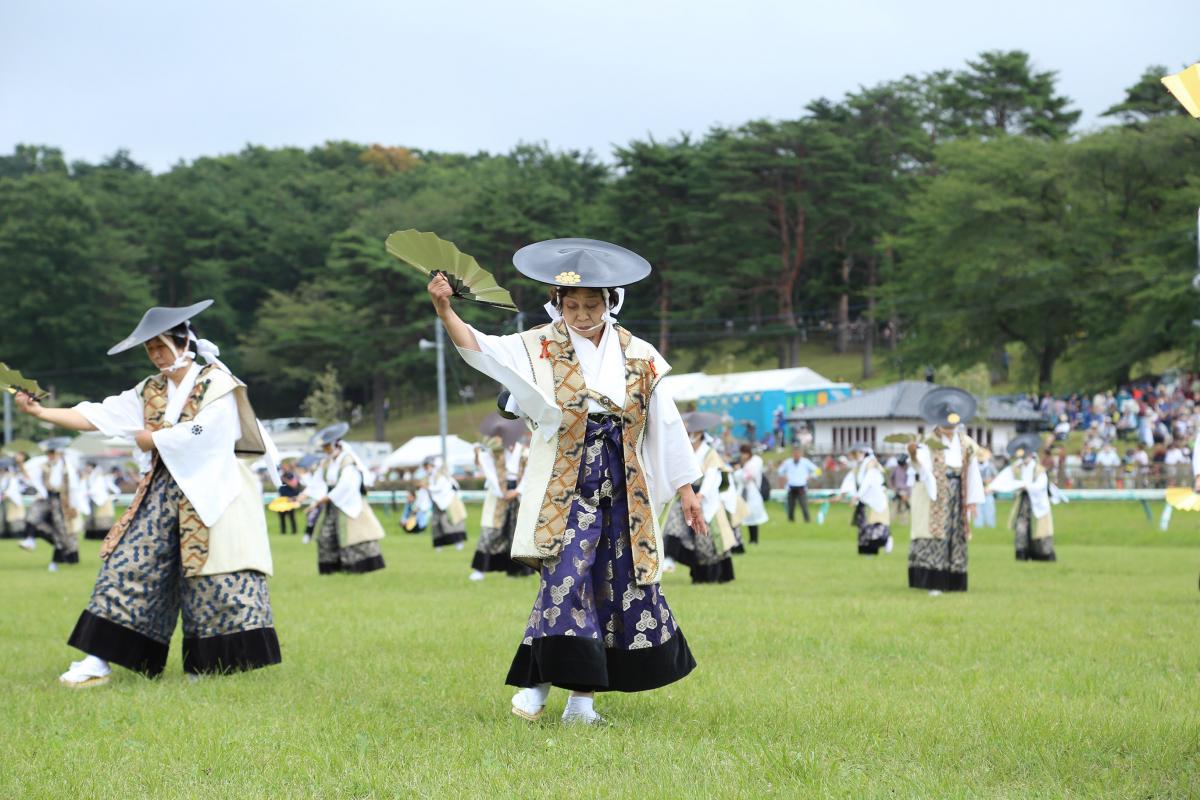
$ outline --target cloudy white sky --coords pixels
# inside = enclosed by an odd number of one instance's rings
[[[755,118],[796,116],[808,101],[912,73],[955,67],[984,49],[1025,49],[1040,68],[1059,71],[1061,89],[1083,110],[1086,127],[1152,62],[1177,68],[1200,57],[1195,0],[1011,0],[984,2],[933,0],[734,0],[522,0],[496,1],[272,0],[0,0],[0,152],[20,142],[58,145],[70,159],[96,160],[122,147],[157,171],[183,159],[236,151],[246,144],[311,146],[332,138],[455,151],[502,151],[523,140],[608,154],[612,145],[650,134],[662,137]]]

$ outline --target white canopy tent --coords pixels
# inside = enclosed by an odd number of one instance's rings
[[[382,465],[384,469],[403,469],[419,467],[428,457],[441,457],[441,439],[436,435],[413,437],[389,455]],[[474,469],[475,460],[474,446],[455,435],[449,435],[446,439],[447,457],[452,471],[460,468],[470,471]]]

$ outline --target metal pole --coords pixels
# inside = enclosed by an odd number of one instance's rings
[[[444,331],[442,322],[439,318],[435,325],[435,334],[437,361],[439,429],[441,448],[442,463],[449,475],[450,469],[447,456],[447,408],[444,346]]]
[[[11,395],[7,392],[3,392],[3,427],[4,445],[10,444],[13,438],[12,427],[12,404]]]

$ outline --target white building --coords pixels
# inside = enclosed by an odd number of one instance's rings
[[[809,426],[815,436],[811,450],[820,453],[843,453],[856,443],[865,442],[880,452],[899,452],[904,445],[884,443],[884,438],[895,433],[914,433],[924,435],[928,426],[919,415],[920,402],[926,394],[938,386],[921,381],[902,381],[820,407],[795,409],[788,417],[793,424]],[[1040,415],[1000,400],[991,398],[981,404],[976,417],[967,426],[967,433],[979,443],[995,452],[1002,452],[1010,439],[1020,432],[1036,429],[1041,421]]]

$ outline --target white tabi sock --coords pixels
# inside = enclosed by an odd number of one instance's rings
[[[546,703],[551,686],[550,682],[521,689],[514,698],[513,703],[529,713],[537,713]]]
[[[578,696],[572,695],[568,699],[564,712],[564,718],[571,716],[580,716],[589,718],[595,715],[594,706],[594,697],[588,696]]]
[[[88,654],[80,665],[94,674],[106,674],[111,670],[108,662],[93,655]]]

